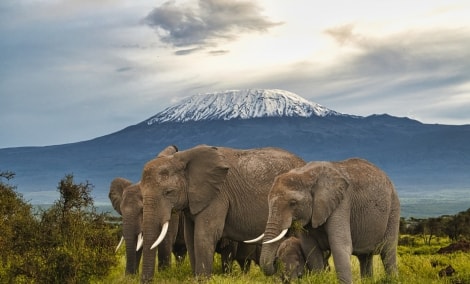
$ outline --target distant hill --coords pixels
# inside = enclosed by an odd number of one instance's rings
[[[27,199],[34,203],[51,203],[57,196],[56,185],[65,174],[73,173],[77,181],[88,180],[95,185],[94,196],[97,204],[109,204],[107,197],[109,183],[114,177],[121,176],[135,181],[139,180],[143,165],[169,144],[175,144],[182,150],[201,144],[242,148],[273,146],[282,147],[297,154],[306,160],[338,160],[350,157],[360,157],[368,159],[386,171],[395,183],[402,201],[402,215],[417,217],[457,213],[470,207],[470,125],[448,125],[426,124],[407,118],[399,118],[384,114],[365,117],[343,114],[306,100],[295,94],[280,90],[268,90],[256,89],[214,93],[190,97],[144,121],[117,132],[84,142],[44,147],[25,147],[0,149],[0,170],[10,170],[17,174],[14,182]]]

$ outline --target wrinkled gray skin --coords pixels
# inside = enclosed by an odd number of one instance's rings
[[[222,265],[222,269],[224,273],[231,273],[233,265],[233,261],[237,262],[242,270],[243,274],[249,272],[252,261],[259,266],[259,259],[261,251],[261,245],[257,244],[249,244],[242,242],[233,241],[225,238],[223,238],[216,244],[216,252],[221,255]]]
[[[338,279],[343,283],[352,283],[350,256],[356,254],[360,263],[361,277],[372,276],[372,258],[374,254],[380,254],[383,263],[387,274],[397,274],[396,250],[398,235],[400,212],[400,206],[397,194],[392,183],[385,173],[367,161],[360,159],[350,159],[339,162],[312,162],[277,177],[269,194],[269,215],[264,237],[264,242],[274,239],[282,231],[290,227],[293,222],[297,222],[307,230],[310,236],[304,244],[304,252],[317,248],[323,251],[331,250]],[[261,268],[266,275],[271,275],[275,273],[274,260],[280,241],[267,244],[263,244],[260,262]],[[323,263],[320,259],[322,254],[314,253],[307,257],[307,265],[315,270],[314,264]]]
[[[114,208],[122,217],[122,231],[126,246],[126,274],[137,274],[140,261],[142,254],[142,249],[136,251],[138,235],[143,231],[143,202],[142,195],[139,183],[133,184],[129,180],[122,178],[115,178],[110,184],[109,198]],[[178,224],[184,219],[177,214],[172,214],[169,228],[169,232],[158,248],[159,268],[164,268],[170,266],[171,252],[173,251],[177,260],[181,261],[184,257],[186,253],[186,248],[184,242],[184,238],[183,227]],[[182,228],[179,233],[178,228]]]
[[[291,169],[306,164],[302,159],[284,150],[273,148],[265,148],[246,150],[206,146],[198,146],[181,152],[168,153],[173,146],[169,146],[162,154],[147,163],[144,167],[141,182],[144,204],[144,238],[142,282],[152,281],[154,273],[154,252],[150,248],[160,234],[162,225],[169,220],[171,212],[184,210],[185,220],[185,238],[192,269],[195,276],[208,276],[212,274],[214,252],[217,242],[223,237],[236,241],[242,241],[252,239],[258,236],[264,231],[268,214],[267,196],[275,177]]]
[[[317,271],[321,269],[328,270],[329,268],[328,260],[330,256],[330,251],[322,251],[318,249],[314,249],[306,252],[302,241],[305,239],[301,237],[291,236],[281,241],[281,242],[277,251],[275,261],[277,266],[281,268],[280,275],[281,281],[284,283],[289,283],[292,281],[302,277],[306,271],[310,271],[314,269],[307,265],[307,257],[313,257],[312,254],[320,254],[313,258],[320,263],[314,263]]]

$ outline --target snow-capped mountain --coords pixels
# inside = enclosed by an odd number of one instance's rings
[[[67,173],[72,173],[77,181],[90,181],[94,186],[94,200],[103,204],[109,204],[108,194],[110,181],[120,176],[137,182],[141,177],[142,166],[169,145],[175,145],[182,151],[201,144],[242,149],[265,147],[279,147],[297,154],[306,161],[336,161],[352,157],[364,158],[374,163],[389,174],[401,196],[403,216],[436,216],[466,210],[470,201],[468,195],[470,180],[470,125],[448,125],[426,124],[407,118],[394,117],[386,114],[363,117],[338,113],[304,99],[292,93],[279,90],[263,90],[259,89],[212,93],[190,97],[152,117],[118,131],[88,141],[43,147],[25,147],[0,149],[0,169],[16,173],[14,183],[26,199],[38,204],[51,204],[57,195],[57,182]],[[441,199],[443,195],[453,197]]]
[[[179,122],[209,120],[219,120],[242,119],[265,117],[306,117],[317,116],[322,117],[330,115],[342,115],[336,112],[316,103],[307,100],[291,92],[275,89],[247,89],[245,90],[230,90],[222,92],[218,92],[194,95],[185,99],[178,104],[167,108],[161,112],[147,120],[148,125],[165,122]]]

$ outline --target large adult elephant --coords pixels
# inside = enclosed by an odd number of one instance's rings
[[[152,250],[165,233],[171,212],[184,210],[185,220],[185,237],[191,264],[194,274],[206,276],[212,274],[213,256],[217,242],[223,237],[236,241],[242,241],[255,237],[263,232],[267,220],[268,212],[267,196],[275,176],[306,164],[302,159],[287,151],[275,148],[264,148],[243,150],[202,145],[183,151],[162,155],[148,162],[144,167],[141,182],[144,204],[144,238],[142,282],[151,281],[154,273],[154,251]]]
[[[143,228],[143,201],[141,189],[139,183],[134,184],[130,181],[126,179],[118,177],[113,180],[110,185],[109,198],[113,207],[122,217],[122,230],[123,236],[116,249],[117,250],[124,239],[126,245],[126,274],[137,274],[142,254]],[[169,232],[158,248],[159,268],[164,268],[170,265],[172,251],[177,260],[181,261],[187,252],[185,247],[182,222],[183,218],[180,214],[176,213],[171,216]]]
[[[271,275],[275,273],[274,260],[281,239],[293,222],[297,222],[308,230],[309,236],[303,244],[304,251],[323,250],[331,250],[337,275],[341,283],[352,283],[350,256],[355,255],[359,258],[361,277],[372,276],[372,262],[373,254],[380,254],[386,273],[391,274],[397,273],[396,251],[399,228],[400,208],[398,196],[392,183],[385,173],[372,164],[364,160],[355,158],[337,162],[311,162],[304,166],[290,171],[277,177],[269,194],[269,215],[264,235],[264,241],[261,254],[260,265],[265,275]],[[312,267],[322,262],[320,258],[324,254],[312,253],[307,258],[307,264]]]

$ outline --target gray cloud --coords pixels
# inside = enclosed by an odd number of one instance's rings
[[[176,55],[187,55],[195,52],[200,50],[202,48],[197,47],[196,48],[182,49],[178,50],[173,53]]]
[[[214,50],[207,52],[211,55],[217,56],[219,55],[223,55],[228,53],[231,51],[225,50]]]
[[[212,0],[199,0],[197,7],[182,6],[177,6],[173,1],[167,2],[151,11],[144,19],[144,23],[155,29],[162,41],[175,47],[199,46],[204,47],[209,45],[213,46],[217,40],[234,40],[240,32],[265,32],[269,29],[282,23],[272,22],[261,14],[261,8],[252,1]],[[178,54],[187,54],[185,51]]]

